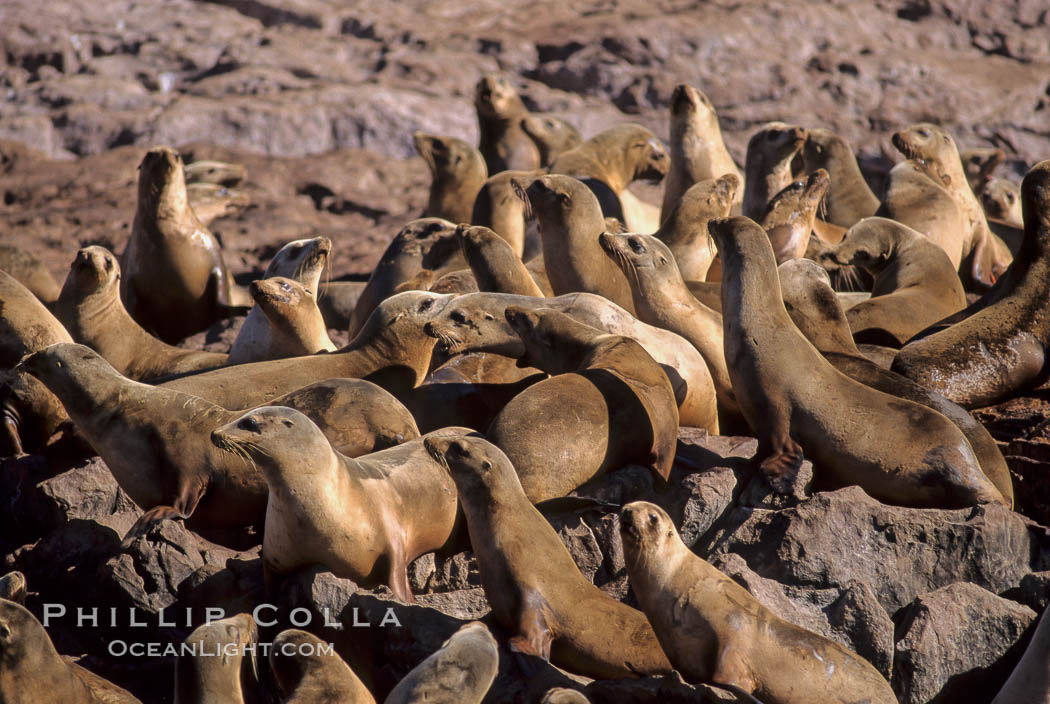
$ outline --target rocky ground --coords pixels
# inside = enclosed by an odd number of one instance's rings
[[[213,224],[239,282],[251,281],[286,240],[323,233],[335,241],[332,278],[365,278],[394,231],[422,211],[429,178],[409,139],[414,129],[477,140],[471,88],[483,73],[500,70],[512,78],[531,108],[563,115],[587,136],[616,122],[638,121],[667,138],[667,101],[676,82],[701,87],[718,107],[730,150],[742,164],[747,138],[758,124],[774,119],[834,129],[852,140],[875,190],[894,157],[887,136],[899,126],[926,119],[948,125],[962,147],[996,145],[1009,155],[1004,174],[1016,177],[1050,152],[1050,15],[1040,0],[937,0],[714,2],[592,0],[578,3],[272,1],[5,0],[0,6],[0,241],[28,248],[61,281],[78,247],[97,243],[121,251],[134,213],[135,167],[148,145],[176,145],[188,160],[214,158],[245,164],[250,208]],[[647,474],[628,467],[582,492],[612,502],[649,497],[668,508],[689,543],[780,615],[854,648],[890,678],[902,702],[988,701],[1016,662],[1050,593],[1050,396],[1018,399],[977,413],[1001,444],[1015,476],[1018,510],[926,511],[887,507],[854,490],[773,498],[746,461],[755,442],[683,430],[671,490],[652,486]],[[172,522],[121,551],[119,540],[138,514],[98,459],[55,457],[5,461],[0,472],[0,549],[8,566],[27,572],[36,614],[48,602],[142,612],[223,605],[230,614],[261,599],[258,554],[212,545]],[[465,620],[487,613],[473,558],[462,554],[419,558],[411,571],[420,606],[407,606],[324,573],[301,574],[282,594],[282,607],[303,606],[380,696]],[[180,641],[188,630],[179,626],[130,630],[124,617],[115,628],[78,629],[68,620],[50,629],[59,649],[152,702],[171,702],[172,659],[111,658],[105,646],[117,638]],[[550,515],[584,573],[611,594],[630,601],[613,513],[586,511]],[[589,685],[592,702],[735,701],[732,694],[664,681]],[[531,701],[553,683],[583,686],[565,674],[533,662],[534,679],[521,678],[520,662],[502,650],[500,674],[489,701]],[[377,623],[390,606],[404,627],[324,629],[321,614]]]

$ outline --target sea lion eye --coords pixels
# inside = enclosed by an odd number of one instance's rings
[[[287,292],[291,292],[292,290],[291,286],[286,282],[281,282],[280,284],[280,288],[285,291]]]
[[[237,427],[243,430],[256,433],[260,432],[260,426],[254,417],[247,416],[238,421]]]
[[[633,238],[628,240],[629,245],[635,253],[642,253],[646,250],[644,246],[637,238]]]
[[[656,525],[660,522],[656,514],[650,512],[649,517],[649,521],[651,525]]]
[[[1009,192],[1006,194],[1006,198],[1009,203],[1013,203],[1015,200],[1015,195],[1013,192]]]
[[[450,315],[450,319],[454,322],[460,324],[465,324],[466,320],[465,315],[460,311],[455,309]]]
[[[430,309],[433,303],[433,299],[427,299],[423,300],[420,304],[418,308],[418,312],[422,313]]]
[[[923,139],[929,138],[930,134],[929,130],[924,129],[920,129],[917,131],[920,137],[925,138]]]

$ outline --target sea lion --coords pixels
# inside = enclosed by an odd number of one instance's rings
[[[742,206],[743,214],[756,220],[760,219],[765,211],[771,198],[793,181],[791,163],[800,151],[808,134],[804,128],[779,122],[771,122],[763,125],[749,140],[745,163],[745,184]]]
[[[297,629],[288,629],[276,635],[269,653],[269,663],[283,704],[375,704],[375,699],[346,662],[336,653],[327,649],[327,644],[313,634]]]
[[[731,173],[712,180],[701,180],[690,187],[679,197],[659,229],[653,234],[669,248],[674,257],[683,278],[690,281],[705,281],[716,255],[715,247],[707,230],[707,223],[711,218],[728,216],[735,204],[740,202],[740,178]]]
[[[525,495],[511,462],[499,448],[474,433],[456,437],[428,437],[423,441],[428,452],[448,470],[457,487],[484,590],[498,624],[516,635],[510,639],[511,650],[541,657],[573,673],[601,679],[616,679],[669,673],[671,668],[643,614],[611,598],[585,579],[552,527]]]
[[[480,189],[476,197],[469,222],[474,225],[488,227],[508,242],[517,255],[524,258],[528,226],[526,217],[528,213],[526,205],[518,195],[515,184],[527,184],[545,172],[536,170],[535,171],[506,171],[490,176]]]
[[[12,571],[0,577],[0,599],[10,601],[24,606],[25,599],[27,594],[27,584],[26,579],[23,573],[18,571]]]
[[[23,249],[12,245],[0,244],[0,270],[7,272],[35,295],[44,305],[50,305],[57,299],[60,292],[60,286],[50,272],[39,259]]]
[[[508,403],[491,424],[485,435],[511,459],[525,493],[533,503],[563,496],[597,475],[630,463],[640,464],[665,480],[669,477],[675,452],[679,418],[673,390],[662,368],[636,341],[628,337],[609,335],[552,309],[507,306],[505,317],[523,341],[524,352],[518,364],[536,367],[553,376],[532,385]]]
[[[555,687],[546,692],[540,702],[540,704],[590,704],[590,700],[583,694],[577,690],[560,687]]]
[[[806,172],[811,173],[822,167],[829,173],[830,184],[827,193],[824,220],[829,223],[847,229],[863,218],[874,215],[881,203],[868,186],[862,174],[851,146],[845,139],[827,129],[815,128],[808,130],[802,152]]]
[[[759,222],[769,237],[778,264],[790,259],[803,257],[809,244],[818,207],[822,200],[829,184],[829,173],[822,169],[817,169],[806,178],[789,184],[771,198]]]
[[[1044,610],[1040,618],[1030,641],[1023,655],[991,704],[1050,704],[1050,628],[1050,611]]]
[[[320,236],[315,238],[295,240],[284,245],[271,259],[262,278],[284,277],[296,281],[311,292],[310,296],[316,301],[322,274],[329,261],[332,246],[331,239]],[[262,309],[252,307],[240,329],[230,351],[228,364],[238,364],[259,360],[261,354],[266,354],[271,345],[272,323]],[[256,297],[252,294],[253,303]]]
[[[227,354],[180,348],[167,344],[146,331],[129,315],[120,298],[121,271],[117,258],[104,247],[90,246],[78,250],[54,308],[55,313],[77,342],[91,347],[103,357],[120,373],[134,380],[148,380],[179,373],[219,367],[227,362]]]
[[[185,165],[184,170],[186,184],[203,183],[227,186],[234,186],[241,182],[246,176],[246,168],[241,164],[211,160],[197,160]]]
[[[386,584],[400,600],[414,602],[407,574],[408,563],[420,555],[444,546],[452,534],[457,511],[456,490],[450,478],[425,450],[421,439],[356,459],[338,453],[318,427],[308,417],[289,407],[263,406],[211,431],[211,442],[231,455],[249,459],[262,473],[269,490],[262,550],[263,565],[271,575],[284,575],[302,567],[319,563],[339,577],[346,577],[364,585]],[[437,433],[453,434],[459,431],[452,427]]]
[[[423,701],[429,704],[480,704],[491,686],[498,671],[499,657],[497,642],[483,623],[475,621],[462,626],[444,643],[440,649],[425,659],[404,677],[385,699],[384,704],[416,704]]]
[[[456,232],[460,247],[477,283],[478,290],[532,296],[542,298],[544,295],[521,260],[508,243],[487,227],[461,225]]]
[[[680,423],[717,432],[716,388],[704,356],[686,340],[671,332],[642,322],[612,302],[595,294],[579,293],[544,299],[500,294],[481,293],[459,296],[424,325],[424,331],[439,340],[435,350],[446,356],[485,352],[517,358],[525,353],[521,339],[507,321],[504,312],[509,305],[553,308],[605,333],[634,338],[661,365],[672,386],[679,409]]]
[[[233,300],[232,281],[223,259],[221,249],[214,237],[200,222],[189,206],[183,172],[182,160],[174,150],[165,146],[149,150],[139,165],[138,201],[131,234],[121,258],[121,297],[130,315],[147,330],[170,344],[205,328],[224,315],[229,306],[245,302]]]
[[[211,430],[241,415],[185,393],[128,380],[115,371],[104,359],[83,345],[57,344],[28,356],[20,365],[21,370],[36,377],[61,399],[78,429],[107,465],[118,484],[144,512],[125,538],[126,543],[148,530],[153,523],[169,518],[182,517],[193,529],[239,526],[261,523],[266,506],[266,485],[255,466],[242,458],[217,451],[208,440]],[[310,413],[346,452],[369,452],[419,436],[409,413],[388,394],[364,381],[331,379],[274,399]]]
[[[0,700],[7,704],[38,704],[45,701],[67,704],[142,704],[132,694],[76,664],[65,661],[56,650],[43,626],[26,608],[13,602],[0,599]]]
[[[475,91],[475,105],[479,126],[479,149],[485,160],[488,174],[493,175],[506,170],[535,170],[541,167],[540,153],[536,145],[522,127],[521,122],[529,113],[517,92],[504,76],[490,74],[480,78]]]
[[[670,160],[664,147],[651,131],[639,125],[627,123],[604,130],[573,149],[562,153],[550,167],[550,173],[572,176],[584,182],[597,195],[604,215],[618,218],[632,231],[653,232],[660,227],[659,210],[640,201],[627,190],[630,183],[636,180],[645,180],[657,184],[668,171]]]
[[[598,236],[604,229],[604,218],[597,198],[587,186],[571,176],[551,174],[534,179],[525,191],[529,205],[539,222],[545,268],[554,295],[578,292],[588,292],[602,295],[633,314],[634,310],[629,285],[623,273],[602,252],[597,242]]]
[[[1024,178],[1021,188],[1025,228],[1022,246],[1014,262],[992,290],[978,301],[957,315],[961,322],[906,344],[895,357],[892,369],[968,408],[992,405],[1038,385],[1047,378],[1046,350],[1050,342],[1050,159],[1034,166]]]
[[[731,206],[740,207],[743,195],[743,174],[731,157],[725,145],[714,106],[704,93],[685,83],[676,85],[671,95],[670,112],[670,164],[666,179],[660,218],[662,224],[666,222],[682,197],[695,183],[720,178],[728,174],[735,175],[737,179]]]
[[[240,704],[263,701],[255,654],[257,644],[258,630],[250,613],[240,613],[235,616],[205,623],[194,630],[185,640],[183,646],[191,649],[190,653],[180,652],[175,663],[175,704],[210,704],[214,702]]]
[[[356,335],[374,310],[382,301],[392,295],[396,287],[424,270],[436,271],[447,265],[454,254],[458,254],[458,243],[455,236],[456,225],[449,221],[437,218],[422,218],[410,222],[397,233],[372,271],[367,283],[359,295],[348,329],[351,339]],[[455,269],[464,268],[456,265]]]
[[[1023,218],[1021,206],[1021,197],[1019,185],[1006,179],[994,178],[988,180],[979,191],[980,201],[987,217],[998,221],[1010,227],[1023,229]]]
[[[245,210],[251,203],[250,195],[242,191],[211,183],[187,183],[187,199],[190,207],[204,228],[210,226],[212,222],[222,217],[233,216]]]
[[[258,308],[264,313],[269,322],[269,344],[267,348],[253,351],[241,348],[243,362],[251,362],[315,354],[324,351],[333,352],[337,349],[330,339],[313,291],[297,281],[283,277],[272,277],[253,282],[248,288]]]
[[[667,513],[655,504],[639,501],[628,504],[620,511],[620,535],[631,588],[672,664],[688,682],[713,684],[740,690],[768,704],[811,704],[815,702],[896,704],[897,700],[888,682],[870,663],[835,642],[788,622],[774,614],[745,589],[686,547]]]
[[[813,461],[815,487],[858,485],[879,501],[903,506],[957,508],[988,502],[1006,502],[981,471],[975,455],[959,429],[942,415],[920,405],[884,394],[842,375],[829,364],[792,323],[784,306],[772,249],[762,228],[745,217],[712,220],[708,227],[716,241],[723,264],[722,292],[725,351],[735,395],[741,411],[760,438],[756,458],[773,487],[780,485],[781,478],[801,466],[803,450]]]
[[[898,222],[884,218],[872,217],[860,221],[849,230],[842,242],[821,254],[820,262],[830,260],[836,265],[859,266],[875,278],[870,298],[849,308],[845,314],[857,342],[899,346],[928,326],[966,307],[966,296],[956,270],[946,253],[922,234]]]
[[[1005,159],[1005,152],[998,148],[986,147],[961,150],[960,155],[967,181],[974,192],[978,193],[994,171]]]
[[[475,198],[488,176],[485,160],[480,151],[465,141],[452,137],[443,137],[416,131],[413,135],[413,143],[417,152],[428,165],[432,178],[427,205],[422,216],[444,219],[456,223],[469,222]]]
[[[560,154],[577,146],[583,142],[582,136],[575,126],[564,120],[552,115],[534,114],[521,118],[521,126],[527,135],[532,139],[540,153],[540,167],[545,168],[549,167]]]
[[[344,330],[348,328],[353,311],[367,283],[366,281],[330,281],[321,283],[317,301],[326,325],[330,329]]]
[[[879,365],[865,357],[855,343],[846,318],[830,285],[827,272],[811,260],[800,259],[786,262],[778,267],[784,303],[790,317],[802,333],[838,371],[859,382],[883,392],[921,404],[942,414],[959,427],[970,444],[982,470],[1008,502],[1013,503],[1014,493],[1009,469],[995,441],[982,424],[976,421],[965,409],[903,376]]]

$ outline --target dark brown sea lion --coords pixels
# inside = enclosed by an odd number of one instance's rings
[[[804,145],[807,133],[805,129],[780,122],[770,122],[762,126],[749,140],[745,164],[745,187],[742,206],[744,215],[759,220],[765,211],[771,198],[793,181],[791,163]]]
[[[444,219],[456,223],[469,222],[475,198],[488,176],[486,165],[480,151],[465,141],[456,138],[431,135],[418,131],[413,134],[413,143],[417,151],[429,167],[432,178],[427,205],[422,216]]]
[[[825,128],[808,129],[802,152],[806,171],[810,173],[822,168],[828,172],[830,181],[826,199],[826,212],[823,218],[826,222],[847,229],[860,220],[875,214],[881,203],[868,186],[862,174],[851,146],[845,139]]]
[[[506,170],[535,170],[541,167],[540,153],[536,145],[522,127],[521,122],[529,113],[517,92],[505,77],[495,74],[488,74],[477,83],[475,94],[475,104],[479,125],[480,140],[479,149],[485,160],[489,174],[493,175]]]

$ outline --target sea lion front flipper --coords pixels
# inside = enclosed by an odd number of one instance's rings
[[[757,684],[752,672],[746,661],[744,643],[730,641],[719,648],[718,655],[714,671],[711,678],[711,682],[717,685],[741,691],[747,695],[751,695],[756,690]]]
[[[121,548],[125,549],[137,538],[149,531],[152,526],[164,520],[178,518],[187,519],[192,515],[207,488],[207,483],[200,481],[195,481],[184,485],[171,506],[162,505],[153,507],[146,511],[133,525],[122,541]]]
[[[995,284],[998,277],[995,271],[993,247],[989,243],[988,238],[984,236],[974,247],[971,253],[971,269],[970,274],[975,285],[979,285],[985,289],[991,288]]]
[[[538,592],[527,590],[523,596],[520,607],[519,624],[519,634],[510,639],[509,644],[512,651],[539,657],[545,660],[549,660],[551,643],[553,639],[553,634],[547,622],[545,614],[549,607],[545,599]]]
[[[774,442],[773,451],[760,462],[759,468],[765,478],[772,488],[778,493],[784,494],[791,493],[791,483],[795,476],[802,466],[803,458],[802,448],[790,436],[785,434],[785,438]]]
[[[393,545],[394,553],[389,559],[389,567],[388,584],[391,590],[397,598],[407,603],[417,603],[408,581],[407,568],[408,564],[403,550],[399,543]]]

